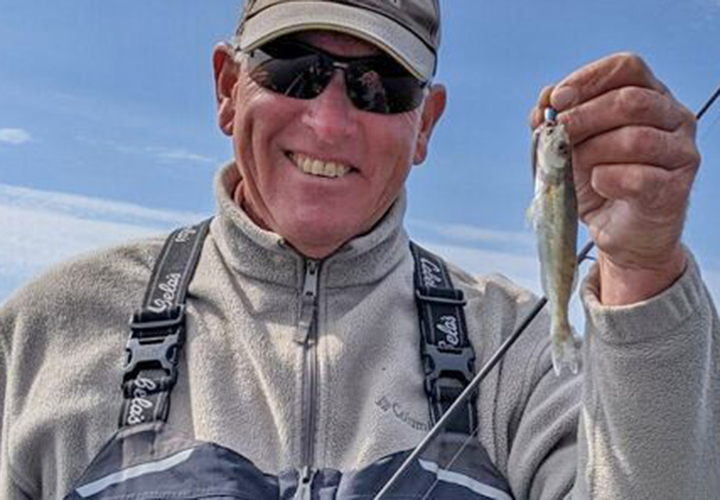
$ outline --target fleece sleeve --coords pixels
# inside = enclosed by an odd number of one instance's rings
[[[695,262],[691,261],[686,272],[672,287],[654,298],[632,306],[604,307],[598,302],[597,269],[590,275],[583,290],[583,297],[587,310],[587,327],[584,350],[584,383],[582,399],[582,424],[579,434],[578,475],[573,498],[644,499],[673,498],[717,498],[720,486],[720,326],[717,313]]]
[[[9,453],[10,405],[8,391],[10,356],[10,340],[11,336],[10,325],[10,315],[5,308],[0,308],[0,498],[7,500],[30,500],[30,496],[24,493],[14,479],[9,461]]]
[[[674,498],[701,499],[717,498],[720,488],[720,322],[696,264],[692,262],[682,277],[667,290],[652,299],[631,306],[607,307],[599,303],[597,270],[592,270],[583,287],[582,297],[586,310],[586,330],[583,341],[583,367],[578,377],[556,376],[552,370],[548,344],[538,349],[523,377],[527,396],[516,410],[517,419],[508,419],[509,448],[507,474],[517,500],[659,499]]]

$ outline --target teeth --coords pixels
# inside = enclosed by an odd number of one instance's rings
[[[312,163],[311,172],[312,174],[317,175],[323,175],[324,173],[324,163],[319,160],[314,160]]]
[[[323,175],[329,177],[336,177],[337,175],[337,164],[333,162],[327,162],[324,166]]]
[[[290,158],[304,173],[331,178],[341,177],[347,174],[352,169],[348,166],[343,164],[330,161],[331,162],[325,162],[321,160],[312,158],[298,154],[291,154]]]

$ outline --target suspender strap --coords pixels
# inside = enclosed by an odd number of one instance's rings
[[[124,398],[120,419],[120,428],[147,422],[166,421],[169,409],[171,391],[177,381],[180,352],[185,339],[185,302],[188,287],[199,259],[203,242],[209,228],[210,219],[195,226],[178,229],[169,236],[155,264],[150,282],[143,301],[142,308],[133,314],[130,321],[131,332],[126,345],[127,361],[124,368],[123,387]]]
[[[421,334],[421,352],[425,376],[425,388],[430,404],[430,413],[433,423],[438,421],[443,414],[471,381],[474,375],[475,352],[468,340],[466,322],[463,308],[466,302],[462,291],[453,287],[449,273],[442,259],[411,242],[411,251],[415,260],[415,281],[416,303],[419,311]],[[470,398],[467,403],[467,409],[451,420],[446,429],[451,432],[470,434],[476,427],[476,398]]]

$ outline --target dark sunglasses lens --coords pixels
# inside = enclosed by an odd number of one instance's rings
[[[403,70],[390,72],[384,70],[387,68],[375,68],[371,65],[357,65],[348,72],[346,79],[349,95],[355,106],[362,110],[385,114],[392,114],[406,112],[414,109],[422,102],[423,92],[423,86],[418,80]]]
[[[265,88],[290,97],[302,99],[313,99],[322,93],[332,78],[335,68],[333,57],[311,47],[291,41],[276,41],[250,53],[249,58],[249,74],[256,83]],[[349,98],[358,109],[375,113],[390,114],[406,112],[416,108],[423,99],[423,85],[400,65],[388,57],[380,56],[353,60],[342,58],[336,59],[345,72],[345,80]]]
[[[332,67],[324,63],[321,56],[296,45],[278,43],[259,50],[252,51],[249,58],[249,75],[259,85],[265,88],[290,97],[302,99],[311,99],[317,97],[326,87],[332,76]]]

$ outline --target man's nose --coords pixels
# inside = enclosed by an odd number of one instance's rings
[[[315,131],[318,140],[331,143],[345,138],[353,133],[357,126],[357,111],[348,96],[343,71],[338,69],[334,73],[330,82],[320,95],[307,101],[307,110],[304,116],[305,123]]]

